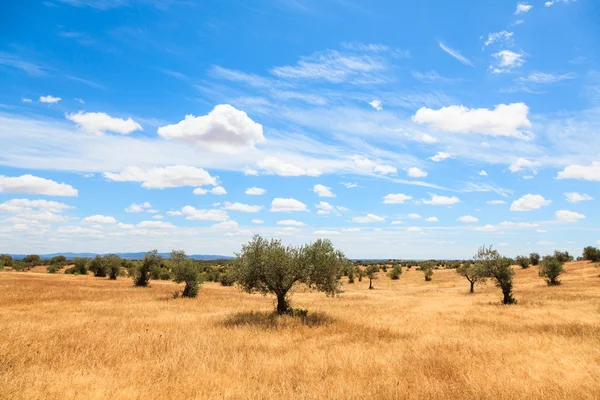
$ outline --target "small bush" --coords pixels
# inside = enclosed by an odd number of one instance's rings
[[[530,264],[530,260],[528,257],[522,256],[517,256],[515,260],[517,264],[518,265],[522,267],[524,269],[529,268]]]
[[[560,262],[560,260],[554,257],[549,256],[544,258],[539,268],[539,276],[544,277],[550,287],[551,286],[560,285],[560,281],[558,279],[559,275],[564,272],[563,263]]]
[[[52,264],[48,266],[47,267],[47,272],[53,274],[55,274],[61,267],[61,265],[57,264]]]
[[[220,282],[222,286],[233,286],[235,282],[235,278],[231,272],[227,271],[223,273],[222,273],[220,277]]]
[[[401,267],[396,265],[396,266],[392,267],[394,268],[389,272],[388,276],[393,280],[397,280],[399,279],[401,274],[402,274],[402,269]]]
[[[88,274],[88,270],[87,266],[89,260],[85,258],[74,258],[73,261],[74,267],[74,272],[71,273],[73,273],[82,275],[86,275]],[[67,273],[66,270],[65,273]]]
[[[529,257],[531,262],[531,265],[536,266],[539,264],[541,258],[539,254],[537,253],[531,253]]]
[[[61,255],[53,257],[50,261],[50,265],[55,264],[61,265],[61,266],[66,264],[67,262],[67,260],[65,256]]]

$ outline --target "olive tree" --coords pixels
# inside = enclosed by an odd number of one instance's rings
[[[23,262],[27,264],[27,267],[30,268],[40,265],[42,265],[42,262],[40,256],[35,254],[31,254],[24,257]]]
[[[529,257],[531,264],[531,265],[536,266],[539,264],[541,258],[539,254],[537,253],[531,253]]]
[[[136,268],[135,274],[133,278],[135,286],[142,287],[148,286],[150,278],[150,273],[152,269],[160,265],[162,261],[162,257],[158,255],[158,251],[156,249],[147,253],[144,257],[141,264]]]
[[[539,266],[538,274],[546,279],[548,285],[551,286],[560,285],[560,281],[558,279],[559,275],[564,272],[563,264],[560,260],[555,257],[549,256],[545,256],[542,262]]]
[[[62,255],[58,255],[51,258],[50,263],[50,265],[59,265],[61,266],[66,264],[67,262],[67,261],[66,257]]]
[[[397,280],[399,279],[401,274],[402,274],[402,268],[397,264],[395,264],[392,269],[388,274],[389,278],[393,280]]]
[[[561,264],[563,264],[567,262],[573,261],[573,256],[570,255],[568,251],[561,252],[561,251],[556,250],[554,251],[554,255],[553,257],[557,259]]]
[[[495,283],[496,287],[502,288],[503,296],[502,304],[515,304],[517,301],[513,298],[512,294],[514,270],[511,265],[511,260],[500,255],[499,252],[491,247],[481,246],[474,257],[474,263],[480,266],[480,275],[487,278],[491,278]]]
[[[426,281],[430,281],[433,279],[432,278],[434,267],[433,263],[428,262],[424,262],[420,267],[424,274],[425,280]]]
[[[173,276],[173,280],[177,283],[186,283],[181,297],[195,298],[198,294],[199,288],[203,281],[199,266],[194,261],[190,259],[183,250],[172,250],[170,257],[170,262],[172,266]]]
[[[121,259],[118,255],[114,254],[109,254],[104,256],[102,260],[105,271],[108,273],[109,279],[116,280],[120,273],[121,269]]]
[[[529,268],[530,264],[530,260],[528,257],[522,256],[517,256],[515,260],[517,264],[523,268],[524,269]]]
[[[594,262],[600,262],[600,249],[597,248],[592,246],[588,246],[583,249],[583,259],[586,260]]]
[[[372,282],[373,280],[378,279],[376,275],[379,271],[379,266],[374,264],[372,264],[367,267],[365,271],[365,275],[369,278],[369,289],[374,289]]]
[[[107,272],[105,263],[103,257],[99,255],[96,255],[89,263],[88,269],[93,273],[95,277],[105,277],[107,276]]]
[[[474,287],[476,283],[485,283],[486,279],[485,274],[482,272],[481,265],[474,264],[470,262],[466,261],[460,266],[456,269],[456,273],[464,277],[469,281],[470,285],[470,293],[474,293]]]
[[[12,256],[4,254],[0,254],[0,270],[7,266],[13,267],[13,261]]]
[[[277,313],[281,315],[290,312],[288,293],[296,283],[303,283],[320,291],[332,296],[340,292],[340,278],[347,261],[343,253],[335,249],[329,239],[318,240],[312,244],[299,247],[285,246],[278,240],[273,239],[267,240],[256,234],[247,244],[242,246],[241,252],[236,254],[236,258],[230,265],[231,271],[238,285],[245,291],[249,293],[258,292],[264,294],[274,294],[277,299]]]

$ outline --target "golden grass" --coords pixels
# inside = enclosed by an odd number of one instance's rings
[[[345,286],[343,295],[333,299],[298,288],[292,298],[293,306],[310,309],[307,319],[274,318],[272,298],[248,294],[216,284],[205,284],[197,299],[173,299],[171,293],[180,287],[170,282],[153,282],[150,289],[133,288],[130,279],[109,280],[90,276],[67,276],[63,274],[0,272],[0,399],[405,399],[600,399],[600,271],[587,262],[568,263],[561,287],[548,287],[533,268],[516,271],[514,295],[520,303],[514,306],[500,306],[501,292],[491,284],[477,287],[475,295],[468,295],[468,282],[451,270],[436,270],[432,282],[425,282],[421,271],[405,271],[398,282],[381,275],[374,283],[376,290],[367,290],[369,280]]]

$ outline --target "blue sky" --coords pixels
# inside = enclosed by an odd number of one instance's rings
[[[0,4],[0,252],[16,253],[82,251],[105,252],[184,249],[190,253],[232,254],[254,234],[281,238],[285,243],[300,244],[327,236],[351,258],[469,258],[480,244],[492,244],[508,255],[566,249],[578,255],[584,246],[600,244],[599,220],[600,146],[597,139],[600,125],[599,4],[590,0],[514,1],[435,1],[280,0],[262,1],[122,0],[28,0]]]

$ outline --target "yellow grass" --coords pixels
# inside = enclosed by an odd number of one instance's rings
[[[520,304],[513,306],[500,306],[501,291],[490,284],[476,288],[475,295],[468,295],[468,282],[451,270],[436,270],[432,282],[425,282],[421,271],[405,271],[398,282],[381,275],[375,283],[376,290],[367,290],[368,280],[344,287],[344,293],[338,298],[297,290],[292,297],[293,306],[310,309],[308,320],[272,317],[273,298],[247,294],[212,283],[204,285],[197,299],[173,299],[171,293],[180,287],[170,282],[153,282],[150,289],[133,288],[130,278],[115,281],[87,276],[68,276],[60,274],[0,272],[0,399],[457,399],[600,399],[600,270],[585,262],[567,264],[562,286],[549,288],[533,269],[517,270],[514,293]]]

